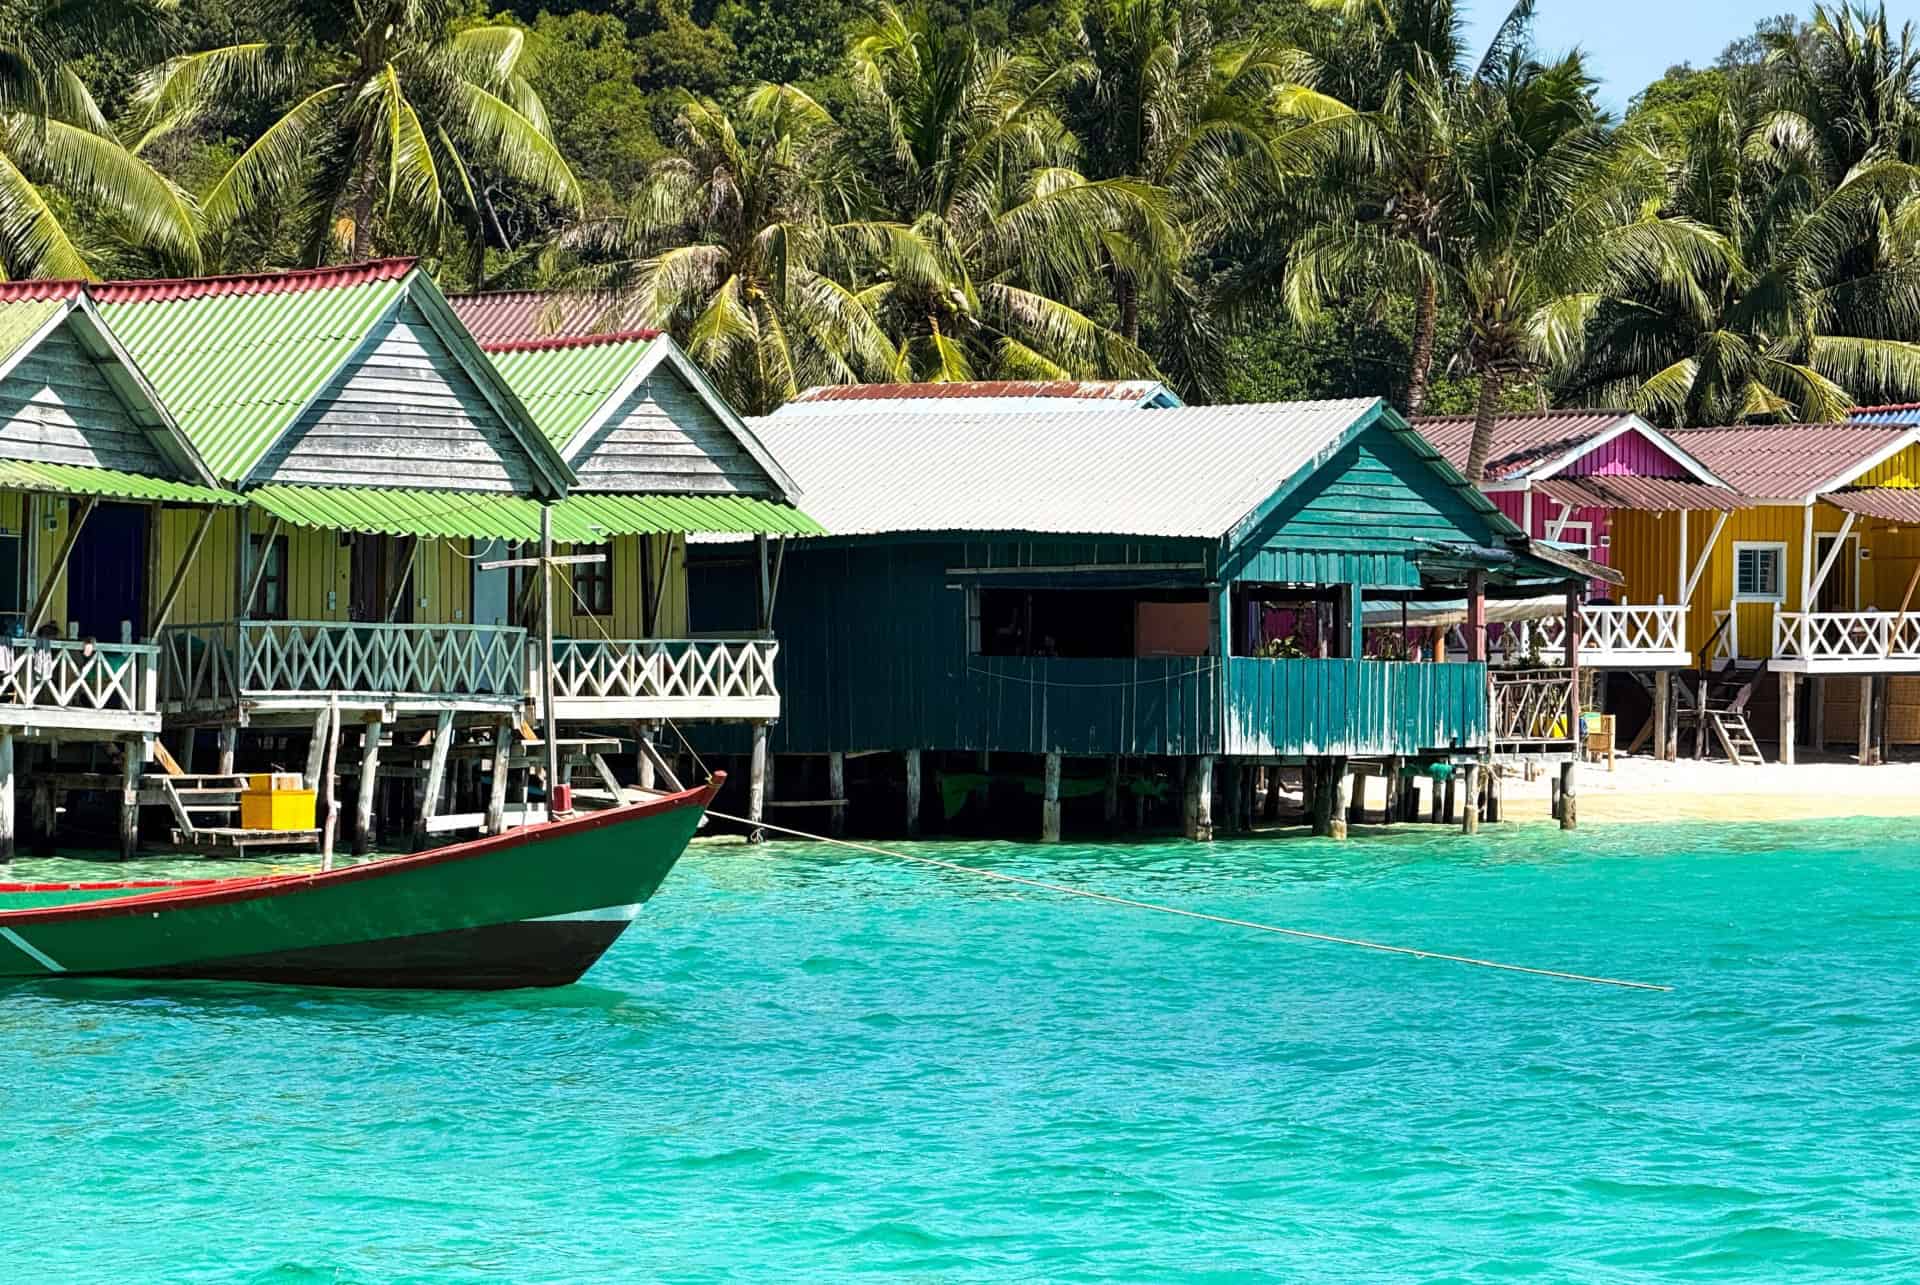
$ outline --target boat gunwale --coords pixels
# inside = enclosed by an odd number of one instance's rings
[[[200,907],[269,897],[298,887],[348,883],[485,855],[574,831],[590,831],[688,807],[708,807],[726,778],[719,772],[707,784],[662,797],[550,821],[427,850],[321,871],[179,881],[131,881],[124,885],[110,883],[46,885],[0,883],[0,893],[95,891],[122,885],[136,892],[130,896],[0,911],[0,926],[119,917],[160,908]]]

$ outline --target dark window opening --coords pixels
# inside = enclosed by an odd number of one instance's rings
[[[283,621],[288,619],[288,587],[287,582],[288,536],[280,535],[275,537],[267,555],[267,562],[251,607],[250,619]],[[259,569],[264,535],[252,534],[250,538],[249,576]]]
[[[1233,590],[1232,655],[1274,659],[1307,658],[1345,658],[1351,654],[1350,590],[1345,586],[1252,585],[1236,585]]]
[[[1047,656],[1082,659],[1196,656],[1211,653],[1211,610],[1205,591],[1044,589],[1038,590],[983,588],[975,591],[973,627],[978,654],[989,656]]]
[[[603,561],[572,564],[573,589],[578,598],[576,605],[587,614],[598,616],[612,615],[613,606],[612,546],[608,544],[591,546],[576,546],[573,553],[583,556],[599,556]]]

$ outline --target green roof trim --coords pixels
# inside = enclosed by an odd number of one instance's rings
[[[0,459],[0,489],[43,492],[121,500],[230,506],[246,503],[242,497],[230,492],[191,483],[88,466]]]
[[[624,385],[643,356],[657,341],[638,338],[608,342],[490,350],[487,356],[530,413],[543,435],[558,449],[564,449]]]
[[[248,492],[245,498],[273,516],[293,525],[373,534],[528,541],[540,538],[540,504],[534,500],[491,493],[374,488],[289,486],[269,485]],[[555,505],[553,537],[562,542],[591,543],[602,538],[592,527],[561,512],[564,505]]]
[[[699,496],[575,493],[556,505],[556,534],[563,514],[570,527],[588,526],[604,536],[675,533],[708,534],[826,535],[824,527],[796,508],[780,502],[745,496]]]

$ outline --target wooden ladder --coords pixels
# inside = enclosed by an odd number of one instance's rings
[[[1732,764],[1743,766],[1764,764],[1764,758],[1747,722],[1744,709],[1708,707],[1703,713],[1723,751]]]

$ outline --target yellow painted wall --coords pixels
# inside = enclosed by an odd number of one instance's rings
[[[684,636],[687,629],[687,605],[686,544],[683,536],[619,536],[612,541],[611,564],[613,577],[612,616],[596,617],[579,612],[579,600],[570,593],[560,601],[570,610],[556,612],[556,631],[574,639],[596,639],[606,636],[617,640]],[[657,574],[662,556],[662,541],[669,541],[665,595],[658,630],[650,632],[645,617],[645,567],[651,565]],[[573,546],[561,546],[561,553],[578,552]]]
[[[1920,485],[1920,446],[1909,446],[1886,461],[1852,480],[1848,485],[1860,487],[1913,488]]]

